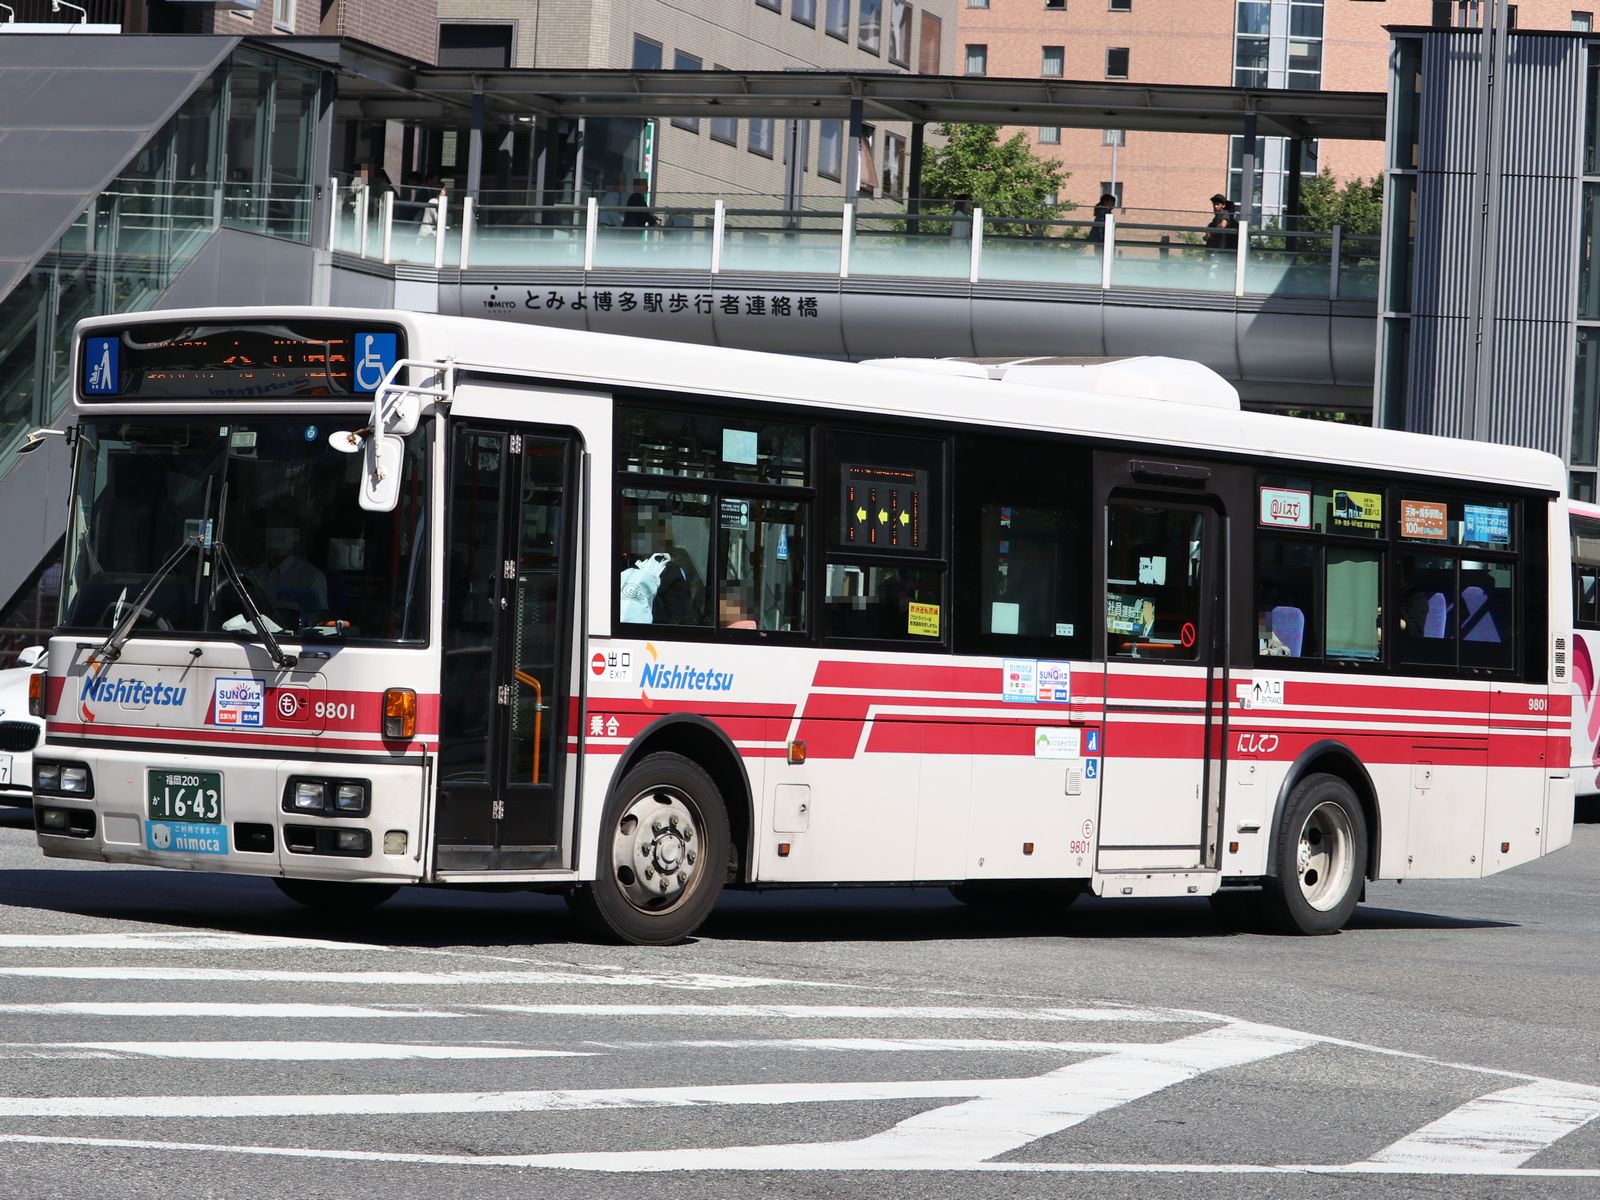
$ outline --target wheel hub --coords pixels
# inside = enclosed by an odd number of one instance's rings
[[[697,837],[692,801],[676,788],[664,787],[645,791],[624,809],[614,834],[613,860],[617,881],[629,903],[643,912],[658,912],[675,906],[696,881]]]

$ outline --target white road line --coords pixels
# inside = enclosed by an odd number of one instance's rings
[[[1081,1022],[1113,1022],[1151,1024],[1197,1024],[1226,1018],[1201,1017],[1193,1014],[1142,1009],[1092,1008],[1018,1009],[991,1007],[875,1006],[764,1004],[678,1005],[489,1004],[472,1006],[482,1010],[537,1015],[615,1017],[700,1017],[723,1018],[733,1017],[836,1020],[992,1021]]]
[[[968,1098],[1016,1083],[1011,1080],[958,1080],[954,1081],[887,1081],[685,1086],[681,1087],[385,1094],[28,1097],[0,1098],[0,1118],[39,1117],[241,1118],[362,1115],[472,1114],[589,1111],[603,1109],[765,1105],[883,1100]]]
[[[534,1049],[500,1045],[474,1046],[390,1043],[355,1043],[312,1041],[214,1041],[148,1042],[0,1043],[0,1058],[155,1058],[232,1061],[287,1061],[454,1060],[590,1057],[598,1051]]]
[[[29,966],[0,968],[0,977],[55,979],[89,981],[115,981],[356,984],[366,986],[474,986],[500,984],[527,985],[593,985],[636,988],[645,987],[692,990],[735,989],[790,985],[788,980],[696,974],[633,972],[622,975],[598,974],[579,970],[559,969],[427,972],[423,971],[326,971],[234,968],[114,966]]]
[[[678,1047],[693,1049],[712,1049],[768,1051],[877,1052],[888,1053],[927,1052],[1115,1053],[1129,1047],[1127,1042],[1019,1040],[1015,1039],[854,1038],[793,1038],[789,1039],[721,1039],[611,1042],[585,1041],[584,1045],[609,1050],[644,1050]]]
[[[283,1018],[309,1019],[378,1018],[460,1018],[463,1013],[333,1004],[294,1003],[164,1002],[58,1002],[33,1004],[21,1003],[0,1004],[0,1014],[96,1016],[150,1018],[160,1017]]]
[[[280,949],[284,948],[390,952],[390,947],[352,942],[218,932],[174,932],[71,935],[0,934],[0,949],[214,950],[219,949]]]
[[[850,1141],[616,1152],[519,1155],[522,1165],[585,1170],[657,1172],[712,1170],[810,1171],[822,1164],[833,1170],[884,1171],[964,1170],[1080,1123],[1092,1117],[1210,1071],[1248,1064],[1314,1045],[1316,1039],[1287,1030],[1245,1023],[1237,1023],[1164,1043],[1124,1047],[1116,1053],[1079,1062],[1041,1076],[985,1083],[972,1099],[916,1114],[879,1133]]]
[[[1550,1081],[1544,1081],[1498,1091],[1468,1102],[1381,1151],[1360,1166],[1408,1167],[1430,1172],[1468,1173],[1516,1168],[1563,1137],[1600,1117],[1600,1088]]]

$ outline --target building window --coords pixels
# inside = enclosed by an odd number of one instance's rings
[[[473,22],[469,23],[440,23],[438,34],[437,66],[445,67],[504,69],[511,66],[514,27],[510,24]]]
[[[969,76],[983,76],[987,74],[987,44],[968,44],[966,48],[966,59],[965,74]]]
[[[1120,210],[1125,207],[1124,200],[1123,185],[1122,181],[1101,181],[1100,196],[1111,195],[1115,197],[1115,207]]]
[[[275,0],[273,7],[273,26],[277,29],[293,32],[295,26],[296,10],[295,0]]]
[[[738,142],[738,120],[733,118],[717,117],[711,119],[709,133],[712,140],[726,144],[736,146]],[[729,70],[724,65],[717,64],[713,67],[718,72]]]
[[[990,7],[989,0],[967,0],[967,7],[971,9],[987,9]]]
[[[769,9],[773,11],[782,13],[782,0],[756,0],[756,4],[761,7]]]
[[[879,55],[881,46],[881,31],[883,0],[861,0],[859,7],[858,48],[872,55]]]
[[[632,61],[632,68],[636,70],[660,70],[663,62],[663,49],[661,44],[635,34]]]
[[[770,158],[773,156],[773,119],[750,119],[747,148],[749,152]]]
[[[702,69],[702,59],[686,53],[680,50],[675,52],[674,59],[674,70],[683,71],[698,71]],[[672,118],[672,125],[697,134],[700,126],[699,118],[680,116]]]
[[[1061,131],[1059,126],[1040,126],[1038,130],[1037,140],[1039,144],[1059,145],[1061,140]]]
[[[884,195],[903,199],[905,192],[907,142],[904,136],[896,134],[886,134],[884,141],[885,146],[882,181]]]
[[[818,175],[837,182],[841,177],[842,167],[843,122],[837,120],[826,120],[819,123],[819,136]]]
[[[1042,53],[1041,76],[1049,78],[1058,78],[1064,76],[1064,46],[1043,46]]]
[[[1121,147],[1126,145],[1126,135],[1124,129],[1104,129],[1102,133],[1102,145],[1110,147]]]
[[[814,28],[816,23],[816,0],[793,0],[791,11],[792,19],[797,22]]]
[[[1044,7],[1048,10],[1057,10],[1064,11],[1066,8],[1066,0],[1045,0]]]
[[[909,0],[891,0],[888,48],[888,58],[891,64],[909,69],[913,26],[913,7]]]
[[[1593,27],[1593,13],[1588,11],[1571,11],[1571,31],[1586,32],[1591,32]]]
[[[1132,0],[1109,0],[1108,7],[1108,11],[1115,12],[1131,12]]]
[[[1129,77],[1129,48],[1108,48],[1106,54],[1106,77],[1114,79],[1124,79]]]
[[[828,35],[845,41],[849,40],[850,12],[850,0],[826,0],[825,31]]]

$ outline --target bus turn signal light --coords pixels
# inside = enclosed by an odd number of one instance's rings
[[[410,739],[415,735],[417,706],[415,690],[407,688],[388,688],[384,694],[383,737],[393,739]]]
[[[36,717],[44,717],[44,712],[43,708],[44,676],[43,672],[36,672],[29,676],[27,708],[30,715]]]

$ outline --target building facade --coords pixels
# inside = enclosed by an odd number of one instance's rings
[[[688,7],[663,0],[439,0],[438,61],[443,65],[562,69],[719,70],[753,71],[839,69],[947,74],[954,72],[956,0],[710,0]],[[832,199],[836,208],[850,174],[848,135],[840,121],[803,122],[679,118],[668,121],[585,122],[577,154],[578,130],[565,131],[566,152],[547,166],[545,196],[604,196],[619,179],[646,178],[651,196],[677,204],[726,193]],[[857,168],[860,186],[867,195],[900,199],[906,195],[909,164],[909,125],[864,129]],[[515,176],[522,157],[516,145],[500,147],[506,172]]]
[[[1464,15],[1457,0],[1097,0],[959,0],[957,61],[961,73],[1014,77],[1053,77],[1317,90],[1382,91],[1389,80],[1389,26],[1448,24]],[[1237,201],[1245,199],[1243,138],[1234,137],[1029,127],[1022,129],[1041,156],[1058,160],[1072,173],[1062,197],[1089,208],[1104,191],[1119,195],[1123,206],[1172,220],[1209,212],[1208,196],[1220,191]],[[1299,168],[1309,176],[1326,167],[1339,180],[1377,177],[1384,169],[1380,147],[1370,143],[1331,141],[1304,147]],[[1284,139],[1259,138],[1255,156],[1254,203],[1264,217],[1280,216],[1289,202],[1290,147]],[[1515,6],[1521,28],[1566,30],[1591,26],[1594,13],[1565,0],[1523,0]]]

